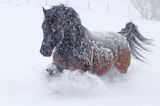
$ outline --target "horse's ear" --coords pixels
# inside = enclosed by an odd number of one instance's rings
[[[46,11],[47,11],[44,7],[42,7],[44,15],[45,13],[46,15]]]
[[[64,4],[61,4],[62,7],[65,7]]]

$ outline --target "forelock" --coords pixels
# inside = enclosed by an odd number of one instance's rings
[[[65,20],[69,20],[68,21],[70,20],[71,23],[71,21],[76,25],[81,24],[81,21],[78,14],[73,8],[69,7],[65,7]]]
[[[66,20],[75,21],[75,23],[80,24],[81,24],[81,21],[77,12],[71,7],[64,6],[62,3],[61,5],[55,6],[54,5],[51,9],[47,10],[46,14],[45,15],[46,20],[47,19],[51,19],[51,21],[54,17],[61,18],[62,20]]]

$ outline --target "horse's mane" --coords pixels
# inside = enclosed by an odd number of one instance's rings
[[[87,30],[81,23],[81,20],[78,13],[71,7],[66,7],[66,6],[62,4],[58,6],[53,6],[50,10],[55,12],[55,15],[58,15],[56,16],[61,18],[60,19],[63,25],[62,24],[63,28],[60,29],[64,30],[64,38],[66,37],[71,39],[69,40],[73,43],[77,43],[83,39],[86,34],[85,34]]]
[[[57,47],[58,51],[63,50],[65,51],[61,51],[65,53],[65,52],[69,53],[71,50],[75,49],[80,49],[78,52],[83,51],[80,48],[79,47],[80,45],[86,45],[84,44],[88,42],[84,42],[86,36],[90,33],[81,23],[81,21],[78,13],[71,7],[67,7],[62,4],[60,4],[62,5],[54,6],[50,9],[48,10],[52,13],[54,17],[58,17],[60,21],[60,23],[55,23],[58,25],[55,25],[61,27],[59,28],[59,32],[62,33],[63,31],[63,39],[61,44]],[[68,54],[64,54],[66,55]],[[65,56],[67,57],[69,56]],[[83,41],[83,44],[82,43]]]

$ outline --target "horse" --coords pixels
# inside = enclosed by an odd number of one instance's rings
[[[127,73],[131,60],[131,55],[137,59],[143,62],[145,58],[141,54],[141,50],[148,51],[144,45],[151,44],[151,39],[146,38],[141,35],[136,25],[132,22],[127,23],[125,27],[119,32],[91,32],[86,28],[82,24],[80,18],[78,14],[72,7],[68,7],[61,4],[53,7],[47,10],[43,7],[44,19],[42,26],[43,34],[44,36],[40,50],[41,54],[46,57],[50,57],[53,53],[53,61],[52,63],[55,67],[57,72],[63,72],[64,69],[71,70],[79,70],[83,72],[89,71],[94,74],[103,75],[113,68],[115,68],[121,73]],[[49,73],[49,75],[54,75],[54,70],[47,70]]]

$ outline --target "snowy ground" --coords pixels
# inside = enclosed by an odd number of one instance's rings
[[[99,77],[86,73],[82,75],[78,72],[73,72],[65,71],[61,76],[56,78],[51,81],[47,81],[45,69],[50,62],[51,64],[51,58],[47,58],[42,56],[39,52],[40,47],[43,35],[42,36],[41,24],[43,20],[43,16],[41,7],[35,6],[20,6],[4,5],[0,5],[0,49],[0,106],[78,106],[104,106],[108,105],[115,106],[133,106],[137,105],[152,106],[159,106],[160,104],[159,97],[160,99],[160,72],[159,68],[160,50],[160,22],[149,21],[143,20],[138,17],[133,17],[129,16],[125,13],[121,15],[114,12],[110,12],[106,13],[103,11],[98,10],[94,10],[76,9],[80,15],[82,22],[89,30],[96,31],[112,31],[116,32],[123,28],[127,21],[132,21],[137,24],[139,29],[143,35],[149,38],[154,38],[154,46],[150,47],[152,52],[143,54],[147,57],[149,64],[141,63],[133,59],[129,71],[126,75],[122,75],[114,71],[103,77]]]

